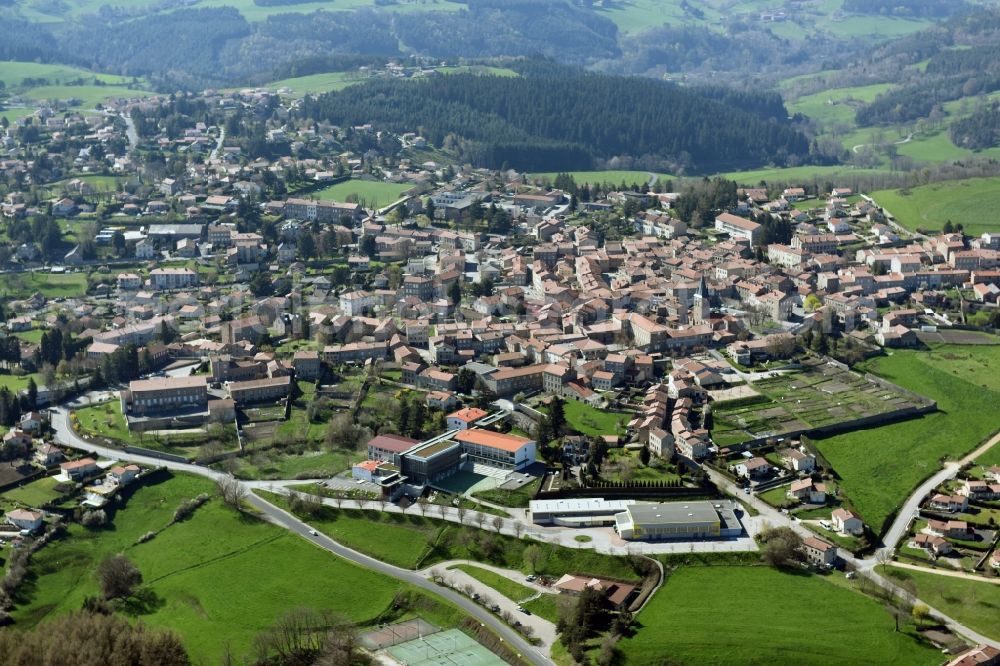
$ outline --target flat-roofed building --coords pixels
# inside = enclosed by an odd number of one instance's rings
[[[636,503],[628,506],[623,512],[616,515],[615,529],[623,539],[632,540],[701,539],[712,539],[739,536],[742,529],[731,508],[707,501],[691,501],[685,502],[651,503]]]
[[[129,389],[121,392],[122,413],[141,416],[180,410],[206,410],[208,398],[206,376],[189,376],[187,377],[166,377],[132,381],[129,385]]]
[[[528,504],[532,522],[541,525],[556,525],[570,527],[610,526],[614,524],[616,515],[626,510],[628,506],[635,503],[635,499],[607,500],[600,498],[570,498],[566,499],[542,500],[531,500]]]
[[[447,434],[415,446],[400,456],[402,475],[411,481],[419,484],[428,483],[447,476],[458,470],[463,460],[462,445],[458,442],[447,439]]]
[[[460,430],[453,438],[461,444],[461,448],[471,462],[504,469],[521,469],[535,462],[536,452],[536,443],[531,439],[479,429]]]

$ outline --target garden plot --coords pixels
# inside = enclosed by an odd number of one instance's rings
[[[721,404],[713,413],[714,422],[713,435],[720,446],[748,440],[819,429],[869,418],[917,405],[917,401],[901,391],[870,382],[860,375],[827,364],[813,363],[797,373],[766,379],[753,385],[763,398],[752,403],[729,407]]]

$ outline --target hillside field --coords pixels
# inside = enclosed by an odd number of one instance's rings
[[[940,469],[940,460],[944,457],[956,459],[977,446],[997,429],[996,405],[1000,404],[1000,345],[984,346],[939,345],[928,351],[894,351],[891,356],[880,357],[870,362],[869,368],[872,372],[906,388],[936,400],[939,411],[921,417],[883,426],[812,440],[841,478],[840,485],[862,517],[876,533],[880,532],[885,520],[923,479]]]
[[[912,230],[919,228],[938,231],[949,220],[956,224],[961,223],[966,233],[971,235],[1000,230],[1000,218],[996,215],[1000,207],[1000,177],[990,177],[940,182],[904,190],[885,190],[873,192],[872,197],[895,217],[900,224]]]
[[[627,663],[645,664],[662,663],[727,665],[776,663],[789,664],[848,664],[869,663],[911,665],[941,663],[940,655],[934,648],[920,644],[907,632],[895,633],[893,620],[878,602],[850,589],[843,588],[814,575],[784,573],[765,567],[694,566],[676,569],[635,620],[641,627],[635,635],[618,643]],[[664,655],[670,655],[670,662],[659,662]]]
[[[568,172],[573,178],[577,185],[610,183],[616,186],[623,182],[629,186],[634,184],[641,185],[645,183],[649,183],[654,179],[669,179],[673,177],[668,174],[659,174],[650,172],[633,170],[605,170],[601,171],[580,171]],[[559,172],[540,173],[530,174],[529,178],[547,178],[554,181]]]
[[[30,569],[34,578],[14,611],[17,622],[30,626],[50,616],[80,608],[84,598],[99,591],[93,573],[98,563],[109,554],[123,552],[141,571],[152,600],[139,616],[143,623],[176,631],[182,638],[194,663],[213,664],[221,662],[227,640],[237,661],[250,653],[253,637],[288,609],[299,607],[332,610],[360,623],[370,622],[389,607],[396,592],[406,588],[394,580],[346,562],[272,525],[236,513],[214,498],[197,510],[192,518],[167,527],[179,503],[203,493],[215,494],[212,482],[189,476],[177,476],[139,488],[114,518],[114,528],[90,531],[74,523],[67,537],[56,541],[34,555]],[[137,545],[139,535],[162,529],[153,540]]]

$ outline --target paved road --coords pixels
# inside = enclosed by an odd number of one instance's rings
[[[907,533],[911,522],[924,498],[939,485],[956,477],[962,466],[974,461],[1000,441],[1000,433],[997,433],[983,444],[957,462],[952,461],[946,462],[944,468],[935,474],[922,484],[908,497],[893,523],[883,538],[884,547],[880,550],[891,552],[898,546],[899,542]]]
[[[314,537],[310,533],[311,528],[305,523],[250,492],[248,496],[248,502],[270,521],[296,534],[337,555],[363,566],[416,586],[443,597],[460,607],[471,616],[488,626],[532,664],[550,664],[548,657],[530,644],[498,618],[468,599],[451,590],[440,587],[415,572],[395,567],[350,549],[321,534]],[[125,453],[121,450],[95,445],[77,436],[69,426],[67,408],[60,406],[50,409],[52,427],[57,441],[64,446],[93,453],[99,456],[132,462],[153,467],[161,466],[174,470],[196,474],[213,480],[226,476],[220,472],[202,466]]]

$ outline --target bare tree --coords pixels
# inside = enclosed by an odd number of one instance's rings
[[[342,506],[344,499],[340,494],[336,494],[331,498],[338,511]]]
[[[387,503],[387,499],[383,495],[379,495],[375,500],[378,506],[380,511],[384,512],[386,508]]]
[[[422,517],[426,515],[427,510],[430,503],[426,497],[421,496],[417,501],[417,506],[420,513]]]
[[[218,491],[221,497],[226,504],[239,511],[243,511],[243,503],[247,496],[248,491],[244,485],[232,475],[221,477],[216,481]]]
[[[457,513],[460,524],[464,524],[467,511],[463,506],[459,505],[457,508]]]
[[[514,528],[516,538],[520,539],[524,532],[525,527],[521,521],[515,519],[513,522]]]
[[[481,511],[477,511],[475,517],[477,523],[479,528],[482,529],[487,517],[485,513]]]
[[[494,528],[497,533],[500,533],[504,522],[503,518],[500,516],[495,516],[491,521]]]

